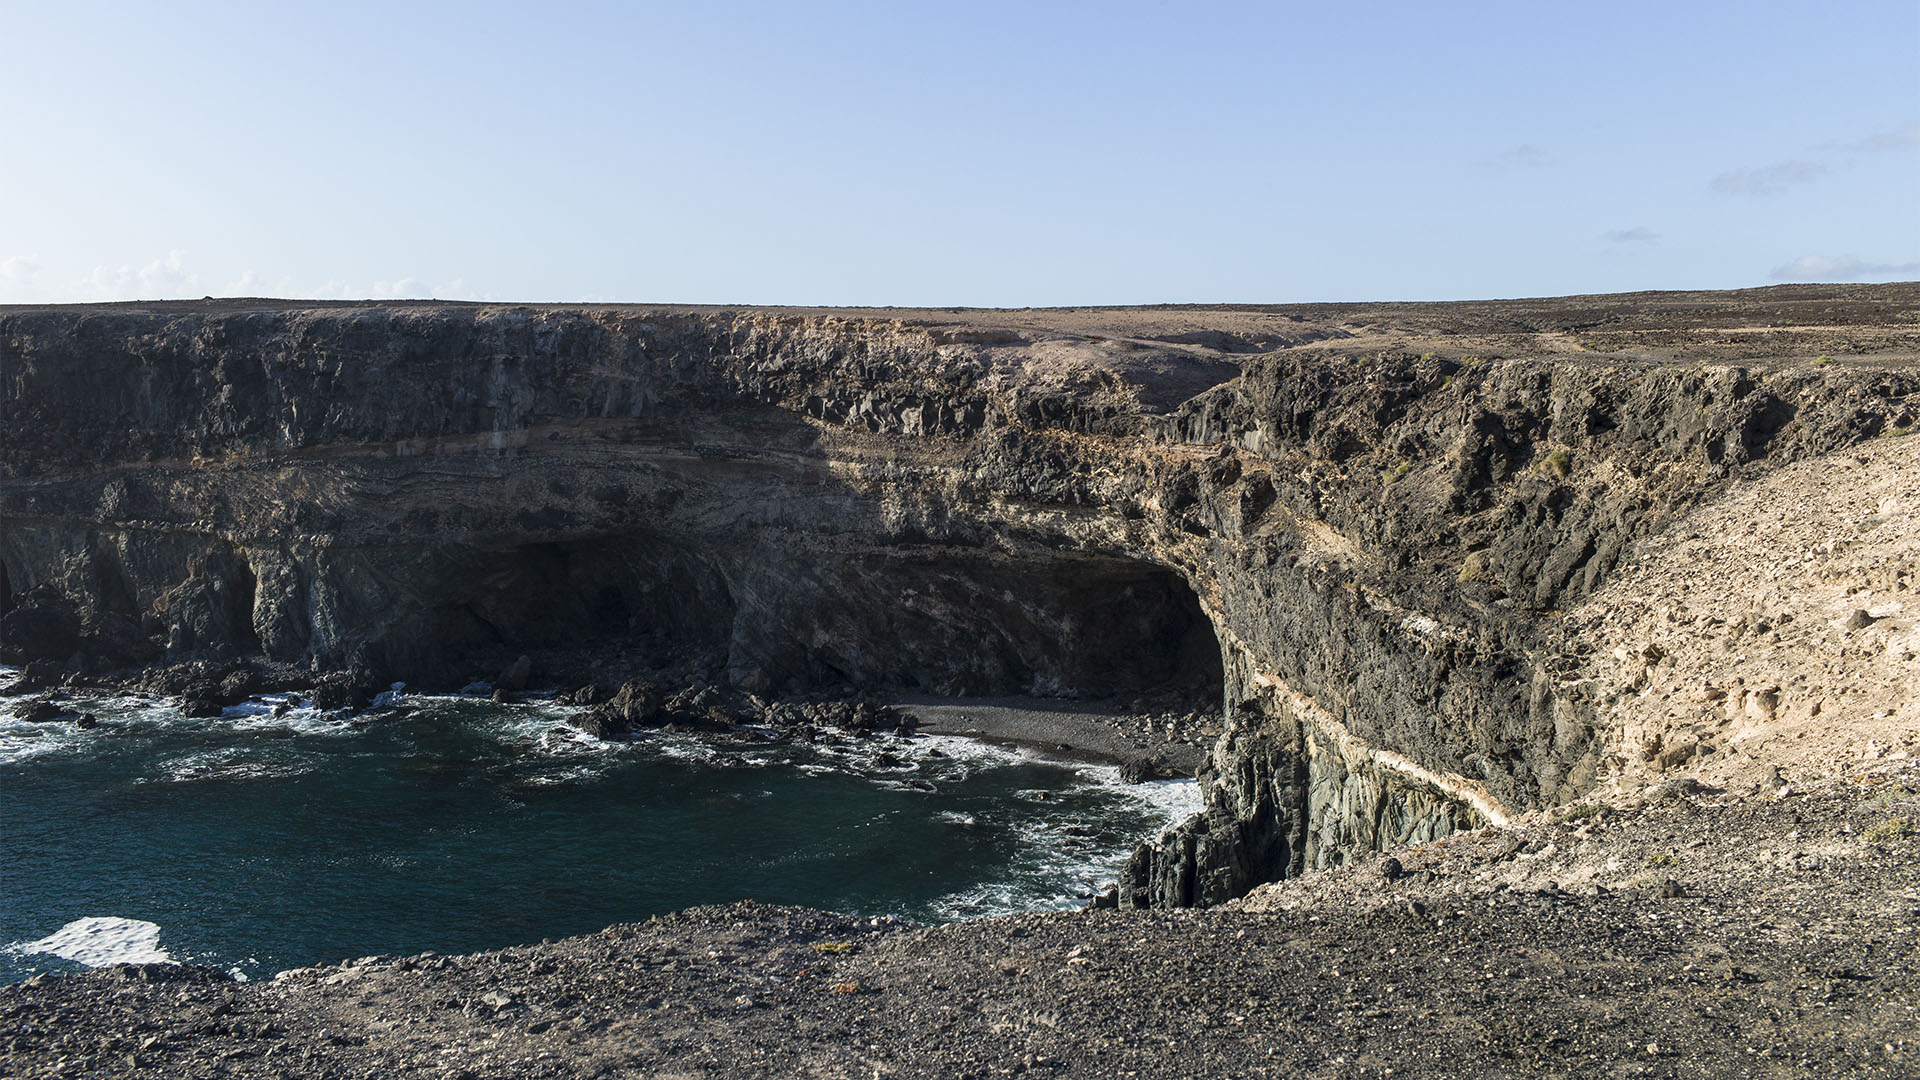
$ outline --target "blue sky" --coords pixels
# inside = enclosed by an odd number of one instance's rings
[[[101,4],[0,0],[9,58],[0,89],[0,303],[239,295],[855,305],[1040,305],[1460,298],[1920,277],[1920,2],[1503,4],[1279,3],[561,3]]]

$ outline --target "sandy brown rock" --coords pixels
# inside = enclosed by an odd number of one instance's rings
[[[1920,554],[1920,442],[1893,435],[1733,484],[1639,547],[1630,566],[1565,618],[1568,679],[1592,680],[1618,751],[1611,776],[1625,786],[1672,774],[1745,790],[1835,776],[1878,760],[1920,757],[1920,640],[1913,619]]]

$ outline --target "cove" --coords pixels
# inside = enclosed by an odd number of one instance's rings
[[[593,931],[694,905],[747,899],[925,921],[1081,905],[1081,896],[1118,876],[1134,846],[1199,807],[1191,782],[1124,785],[1112,767],[1049,758],[952,737],[824,739],[819,743],[716,746],[689,735],[657,735],[617,744],[593,740],[566,726],[563,707],[410,696],[399,710],[360,718],[251,704],[197,721],[152,698],[104,697],[84,701],[100,728],[0,721],[0,820],[7,822],[0,897],[0,982],[80,966],[49,951],[68,938],[118,934],[179,961],[213,964],[246,977],[357,955],[473,951]]]

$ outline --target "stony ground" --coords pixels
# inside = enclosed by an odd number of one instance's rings
[[[1264,889],[1226,911],[1033,914],[927,928],[750,904],[700,909],[579,938],[467,957],[366,958],[242,986],[202,968],[118,968],[0,988],[0,1073],[22,1076],[867,1077],[1508,1076],[1920,1076],[1920,766],[1898,760],[1802,790],[1743,796],[1672,781],[1610,806],[1593,803],[1505,830],[1469,834]]]
[[[1920,623],[1916,623],[1915,590],[1920,587],[1920,441],[1903,432],[1729,485],[1662,534],[1643,543],[1634,560],[1564,620],[1573,649],[1589,655],[1567,666],[1606,688],[1605,705],[1627,785],[1682,772],[1712,785],[1751,788],[1839,775],[1866,762],[1920,756]]]

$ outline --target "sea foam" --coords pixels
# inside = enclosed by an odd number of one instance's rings
[[[96,916],[73,920],[52,934],[34,941],[17,943],[8,947],[10,951],[26,954],[51,954],[92,968],[121,963],[140,964],[151,963],[172,964],[177,962],[157,943],[161,927],[152,922],[125,918]]]

